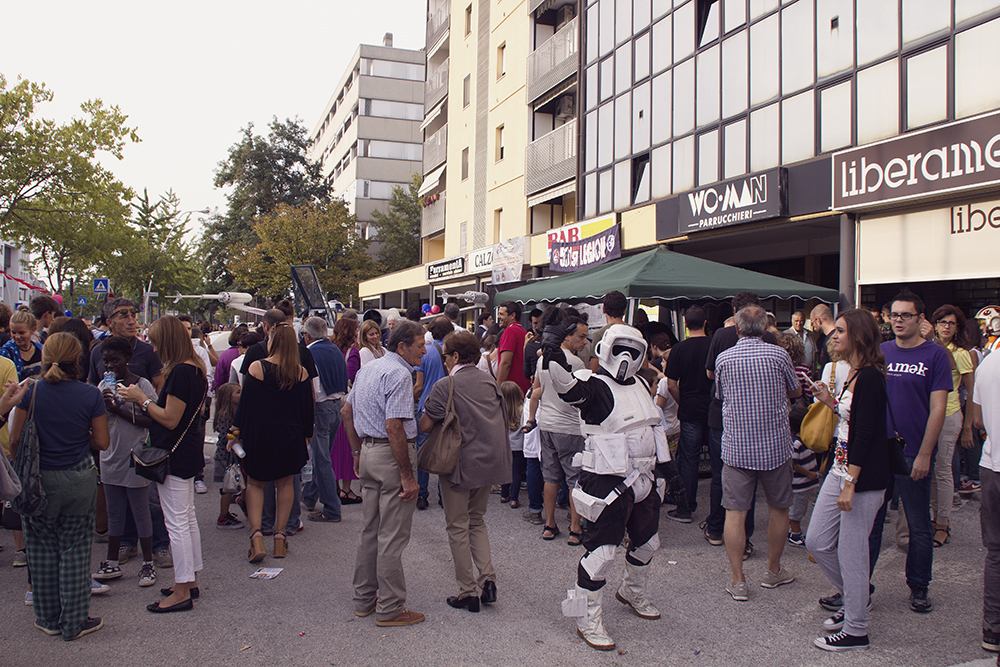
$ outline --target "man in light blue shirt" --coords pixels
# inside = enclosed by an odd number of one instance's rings
[[[432,343],[428,345],[420,365],[416,370],[416,379],[414,387],[414,397],[418,401],[416,417],[418,423],[423,413],[424,403],[434,384],[447,375],[442,359],[444,337],[455,330],[450,319],[446,316],[442,315],[431,321],[428,332],[432,337]],[[420,487],[415,509],[424,510],[428,508],[428,492],[429,474],[422,470],[418,470],[417,479]],[[416,442],[417,451],[426,441],[429,434],[418,431]]]

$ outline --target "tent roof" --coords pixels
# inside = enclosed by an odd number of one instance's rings
[[[594,268],[540,281],[498,293],[494,302],[511,300],[526,303],[590,298],[601,299],[608,291],[617,290],[629,298],[650,299],[727,299],[742,291],[753,291],[761,298],[775,297],[785,299],[795,297],[805,300],[815,297],[830,303],[837,301],[839,293],[835,290],[755,272],[658,248],[611,262]]]

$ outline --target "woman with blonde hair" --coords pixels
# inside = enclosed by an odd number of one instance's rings
[[[371,319],[362,324],[360,332],[360,365],[362,366],[375,359],[381,358],[385,353],[385,349],[382,345],[381,340],[381,330],[379,325]]]
[[[27,378],[41,373],[42,361],[42,345],[32,340],[36,327],[36,320],[30,312],[19,310],[12,315],[9,323],[11,339],[0,348],[0,354],[13,362],[17,370],[19,382]]]
[[[286,526],[294,499],[293,476],[299,472],[308,460],[307,445],[313,436],[314,406],[312,388],[307,371],[302,367],[295,333],[290,325],[280,321],[271,331],[268,341],[268,357],[251,364],[245,377],[240,401],[232,422],[239,431],[246,454],[243,462],[248,484],[246,491],[247,512],[251,530],[248,557],[249,562],[260,562],[266,555],[261,527],[265,484],[274,480],[276,488],[276,508],[275,527]],[[273,557],[285,558],[288,549],[286,532],[277,529],[274,534]]]
[[[49,336],[42,352],[42,381],[35,382],[28,391],[15,390],[24,396],[10,417],[11,449],[16,455],[22,430],[29,416],[34,420],[38,441],[41,482],[48,503],[40,515],[23,517],[28,562],[32,578],[35,627],[48,635],[61,635],[67,641],[101,629],[101,618],[89,618],[90,580],[90,551],[96,507],[97,471],[90,450],[104,451],[109,447],[109,432],[104,399],[96,387],[79,381],[80,371],[77,361],[81,351],[80,343],[70,334],[58,333]]]
[[[119,388],[119,396],[126,401],[138,404],[152,420],[149,430],[150,441],[153,446],[172,451],[169,458],[169,471],[163,483],[157,485],[174,561],[174,586],[160,591],[168,596],[164,600],[147,605],[147,610],[156,614],[192,610],[192,598],[198,597],[196,573],[203,569],[201,542],[194,501],[194,476],[204,468],[203,438],[193,424],[206,400],[208,385],[206,368],[194,349],[187,330],[177,317],[166,315],[153,322],[148,331],[149,340],[163,365],[164,384],[155,403],[137,384]]]

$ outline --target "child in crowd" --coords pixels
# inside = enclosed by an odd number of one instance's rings
[[[239,384],[232,382],[221,384],[215,393],[216,408],[213,426],[218,435],[216,450],[214,457],[214,469],[213,480],[217,483],[222,483],[226,468],[237,459],[236,455],[227,450],[227,436],[241,396],[241,388]],[[229,509],[234,499],[232,495],[222,493],[220,487],[220,514],[217,520],[216,528],[220,530],[242,529],[244,525]]]
[[[529,419],[531,389],[522,399],[522,408],[521,417],[523,438],[522,453],[525,460],[526,472],[526,480],[529,503],[529,507],[521,514],[524,520],[534,525],[541,525],[545,522],[542,516],[543,504],[543,491],[544,483],[541,471],[540,453],[541,449],[540,432],[535,422]]]
[[[790,416],[790,425],[793,436],[793,451],[792,455],[793,473],[792,485],[793,495],[793,504],[789,511],[789,528],[788,543],[794,546],[805,547],[805,539],[801,526],[801,520],[805,515],[810,500],[815,500],[819,486],[818,462],[815,453],[806,447],[800,437],[799,433],[804,415],[799,411],[791,411]]]
[[[662,424],[666,433],[671,456],[675,458],[679,440],[681,427],[678,417],[678,404],[668,392],[669,379],[663,375],[661,378],[650,387],[655,387],[653,394],[654,400],[662,415]]]
[[[812,382],[812,376],[811,369],[805,363],[805,349],[804,344],[798,336],[792,333],[784,332],[786,333],[780,333],[776,336],[779,346],[786,350],[789,355],[803,391],[803,397],[808,403],[812,403],[813,397],[811,388]]]
[[[524,396],[516,383],[506,380],[501,386],[501,393],[503,397],[507,414],[507,424],[509,431],[509,439],[512,452],[512,472],[511,483],[502,485],[501,490],[501,498],[508,499],[510,507],[515,509],[519,507],[519,496],[521,483],[526,477],[526,462],[523,450],[524,446],[524,434],[522,430],[522,417],[524,401]]]

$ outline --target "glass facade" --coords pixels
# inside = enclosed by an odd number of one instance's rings
[[[1000,107],[1000,90],[986,64],[1000,61],[1000,0],[585,0],[582,85],[583,215],[588,217],[681,193],[701,185],[812,158],[827,153]]]

